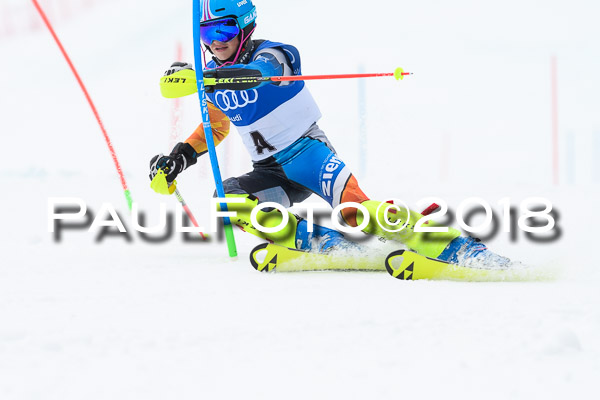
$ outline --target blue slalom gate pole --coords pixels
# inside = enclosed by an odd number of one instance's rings
[[[222,179],[217,157],[209,115],[206,95],[205,90],[202,64],[202,53],[200,32],[201,9],[200,4],[202,0],[193,0],[193,24],[194,52],[196,78],[204,131],[218,197],[225,198],[225,196]],[[229,256],[233,258],[237,256],[237,250],[232,226],[229,217],[224,217],[224,228],[229,254]],[[227,211],[227,204],[221,203],[221,210]]]

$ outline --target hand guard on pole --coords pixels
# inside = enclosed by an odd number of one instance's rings
[[[178,143],[168,157],[161,154],[154,156],[150,162],[150,170],[149,177],[151,181],[151,188],[160,194],[172,194],[176,189],[176,177],[184,170],[197,162],[197,154],[191,145],[187,143]]]
[[[191,64],[183,62],[174,62],[165,72],[160,80],[160,86],[161,94],[166,98],[178,98],[193,94],[197,92],[196,80],[196,74]]]

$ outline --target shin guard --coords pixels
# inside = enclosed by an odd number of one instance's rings
[[[448,232],[414,232],[415,225],[419,219],[423,218],[422,214],[397,206],[400,210],[395,207],[389,210],[386,221],[385,216],[385,203],[382,207],[382,202],[371,200],[360,203],[369,211],[369,223],[367,227],[363,229],[364,232],[370,234],[389,240],[399,241],[405,245],[410,249],[428,257],[436,258],[441,254],[451,241],[460,235],[459,231],[452,228],[448,228]],[[357,214],[357,221],[358,225],[362,224],[364,217],[360,211]],[[431,227],[441,226],[430,220],[426,226]],[[405,228],[395,233],[407,220],[408,222]]]

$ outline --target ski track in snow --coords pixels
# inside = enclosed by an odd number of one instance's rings
[[[379,33],[377,44],[362,34],[332,51],[321,31],[311,29],[335,24],[327,15],[356,20],[355,8],[339,9],[337,3],[309,1],[287,19],[281,19],[281,2],[259,0],[259,36],[296,44],[303,53],[305,74],[355,72],[361,62],[368,71],[391,70],[400,64],[416,74],[398,87],[376,79],[367,84],[368,171],[359,181],[371,197],[398,196],[410,204],[431,194],[443,197],[454,208],[467,197],[480,196],[492,204],[509,195],[516,204],[527,196],[546,196],[560,213],[561,239],[549,244],[533,243],[520,234],[515,243],[502,233],[489,243],[492,249],[544,271],[558,271],[556,280],[523,282],[456,282],[398,281],[383,273],[321,273],[259,274],[250,267],[247,253],[260,242],[236,230],[239,260],[229,261],[224,241],[188,245],[178,237],[159,245],[146,244],[133,232],[131,244],[115,236],[94,244],[95,233],[67,230],[58,244],[47,230],[48,197],[80,197],[96,213],[104,202],[114,204],[130,228],[123,195],[99,129],[49,34],[42,30],[0,37],[1,75],[27,77],[4,81],[0,104],[4,154],[10,158],[0,165],[1,208],[0,253],[0,399],[282,399],[332,398],[597,399],[600,395],[596,381],[600,373],[600,266],[594,258],[594,230],[600,221],[593,209],[600,201],[598,186],[587,172],[592,166],[591,135],[600,122],[597,111],[598,66],[589,37],[598,37],[598,27],[590,21],[598,6],[578,0],[567,7],[552,1],[541,12],[534,1],[509,2],[500,8],[463,1],[428,5],[403,4],[398,28],[373,18]],[[133,194],[153,225],[161,200],[174,209],[174,199],[157,197],[147,186],[147,162],[153,154],[168,151],[172,103],[160,98],[157,81],[174,56],[177,41],[183,42],[185,60],[191,60],[191,3],[177,1],[166,7],[164,3],[128,0],[95,5],[56,27],[90,91],[119,156]],[[344,160],[358,171],[356,82],[309,84],[325,115],[321,123]],[[549,54],[559,52],[561,128],[577,134],[578,160],[575,183],[550,186]],[[181,191],[202,225],[209,225],[209,200],[214,189],[207,161],[203,160],[179,179]],[[219,151],[224,177],[246,172],[250,164],[235,133]],[[200,120],[195,99],[183,100],[180,132],[191,132]],[[390,170],[389,150],[412,149],[400,153],[401,167]],[[357,49],[368,49],[377,56],[340,60],[339,54],[355,54]],[[446,134],[452,137],[449,160],[439,157]],[[379,9],[396,10],[399,4],[384,0]],[[387,38],[397,38],[398,51],[390,51]],[[433,155],[423,163],[421,149]]]

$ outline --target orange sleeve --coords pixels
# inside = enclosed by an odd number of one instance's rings
[[[230,121],[224,113],[211,103],[208,103],[209,116],[213,133],[213,138],[216,146],[221,143],[230,132]],[[203,125],[201,123],[192,134],[185,142],[191,145],[198,154],[202,154],[208,151]]]

